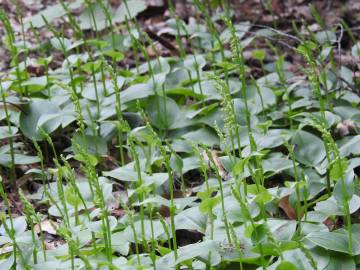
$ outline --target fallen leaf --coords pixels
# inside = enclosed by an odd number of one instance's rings
[[[53,250],[67,243],[63,240],[58,240],[60,241],[46,242],[45,243],[45,249],[48,250]]]
[[[281,1],[277,0],[273,0],[271,1],[272,11],[276,13],[276,14],[280,14],[283,9],[284,9],[281,4]]]
[[[333,231],[335,228],[336,223],[335,222],[333,219],[328,217],[327,219],[323,221],[323,224],[327,226],[329,230],[329,231]]]
[[[289,200],[289,196],[284,196],[286,197],[281,198],[279,202],[279,206],[285,213],[288,217],[290,219],[295,220],[297,217],[295,209],[290,205]]]
[[[56,231],[59,227],[59,224],[51,220],[43,220],[40,225],[38,224],[37,223],[34,227],[35,232],[39,234],[41,229],[42,232],[47,232],[47,233],[55,235],[57,234]]]
[[[125,215],[126,214],[124,210],[122,209],[115,209],[111,211],[111,215],[119,218]]]
[[[227,173],[222,165],[220,160],[218,156],[216,151],[211,151],[211,155],[216,167],[219,172],[222,179],[226,179],[227,177]],[[203,152],[203,155],[204,161],[208,162],[209,166],[211,164],[210,161],[210,160],[206,152]]]

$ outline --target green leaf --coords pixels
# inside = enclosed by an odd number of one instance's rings
[[[86,158],[86,160],[83,155],[79,154],[75,154],[74,159],[78,161],[83,162],[89,161],[89,162],[92,166],[96,166],[98,163],[98,162],[97,158],[93,155],[88,154]]]
[[[86,223],[86,225],[90,231],[97,233],[101,233],[105,230],[107,229],[104,224],[102,220],[98,220],[96,221],[90,221]],[[108,216],[109,226],[108,230],[113,230],[116,226],[117,225],[117,221],[115,217],[113,216]]]
[[[324,269],[325,270],[355,270],[356,268],[356,266],[353,258],[350,256],[346,254],[336,253],[331,253],[330,260],[328,264]]]
[[[269,192],[270,191],[265,190],[256,195],[256,197],[254,199],[255,202],[259,204],[265,204],[271,201],[272,201],[273,197],[272,196]]]
[[[209,264],[213,266],[219,264],[221,260],[221,258],[218,250],[218,246],[216,242],[211,240],[207,240],[202,242],[188,245],[183,247],[179,248],[178,253],[178,257],[176,261],[175,261],[173,265],[176,265],[180,263],[190,259],[197,258],[201,260],[202,261],[209,262]]]
[[[23,106],[23,110],[20,115],[20,129],[24,135],[30,139],[41,140],[43,139],[40,131],[38,127],[38,123],[41,117],[45,115],[54,114],[59,114],[61,111],[59,107],[54,103],[52,101],[40,99],[33,99],[30,103]],[[61,124],[61,118],[56,118],[51,121],[48,121],[41,126],[46,131],[44,132],[50,133],[57,129]]]
[[[337,38],[336,39],[336,34],[332,31],[321,31],[317,33],[316,32],[315,38],[320,44],[324,44],[329,42],[331,44],[335,42],[336,42]]]
[[[121,255],[126,256],[129,254],[130,246],[130,244],[127,240],[126,242],[126,238],[123,232],[117,232],[111,234],[111,241],[113,250],[119,252]]]
[[[137,84],[131,85],[131,86],[124,90],[120,92],[120,95],[121,103],[124,104],[135,100],[144,98],[154,95],[154,91],[148,86],[148,84],[143,83],[139,83]]]
[[[171,156],[170,161],[170,165],[172,169],[176,172],[180,174],[182,174],[183,166],[183,161],[181,157],[175,153],[174,152]]]
[[[331,197],[324,201],[318,202],[314,208],[315,210],[323,213],[327,215],[328,216],[338,215],[343,216],[345,215],[345,212],[343,208],[343,204],[341,200],[342,199],[336,200],[333,195],[332,197]],[[354,213],[356,211],[360,208],[360,197],[355,194],[354,194],[350,200],[349,201],[350,214]]]
[[[305,165],[310,166],[314,166],[318,164],[325,158],[326,154],[324,144],[322,140],[316,136],[306,131],[300,130],[295,133],[293,137],[292,142],[295,146],[294,154],[297,161]]]
[[[26,86],[28,91],[32,94],[33,93],[40,92],[46,88],[48,80],[45,75],[40,77],[31,77],[22,83],[22,86]]]
[[[163,226],[159,220],[153,220],[145,219],[142,221],[138,220],[134,222],[134,225],[136,233],[138,240],[142,241],[143,240],[149,241],[155,239],[157,239],[165,235],[164,227]],[[131,226],[127,226],[123,234],[126,240],[130,242],[135,243],[135,240],[134,233],[132,230]],[[144,224],[144,235],[142,232],[142,227]],[[169,230],[169,228],[166,229]]]
[[[212,197],[204,199],[201,203],[200,202],[199,208],[202,213],[209,213],[215,206],[221,202],[221,197],[219,196],[215,196],[217,197]]]
[[[276,174],[287,169],[289,169],[293,167],[292,161],[289,159],[282,157],[271,157],[273,158],[265,159],[263,161],[263,166],[264,172],[272,172],[272,174]]]
[[[169,129],[173,125],[174,125],[177,120],[181,114],[180,110],[178,106],[174,100],[168,97],[162,97],[157,95],[152,97],[148,101],[147,112],[149,116],[151,124],[158,128],[163,129]]]
[[[352,250],[349,249],[348,233],[345,231],[340,231],[328,232],[321,231],[315,232],[309,234],[306,238],[315,244],[326,249],[335,251],[345,253],[352,255],[360,255],[360,239],[353,237],[352,240]]]
[[[271,218],[272,219],[268,219],[267,224],[268,227],[271,232],[271,233],[276,240],[281,241],[290,241],[294,235],[294,234],[296,230],[296,222],[292,220],[286,220]]]
[[[15,165],[27,165],[36,163],[40,162],[40,158],[37,156],[29,156],[21,154],[15,154],[14,157],[14,161]],[[10,154],[1,154],[0,157],[0,165],[7,166],[5,167],[10,167],[12,164],[12,158]]]
[[[69,185],[66,189],[65,192],[65,196],[67,203],[68,203],[73,206],[77,206],[80,205],[81,201],[78,195],[73,187]]]
[[[354,191],[355,190],[354,183],[354,178],[355,176],[353,170],[349,170],[345,175],[343,181],[341,180],[337,181],[334,187],[333,194],[334,198],[339,202],[340,202],[342,205],[345,200],[348,201],[353,197]]]
[[[292,131],[285,129],[271,129],[266,132],[266,134],[262,134],[254,133],[254,137],[258,147],[263,148],[274,148],[279,146],[283,144],[285,140],[286,141],[287,141],[291,138],[292,134]]]
[[[133,169],[127,166],[123,166],[115,169],[111,171],[103,172],[103,175],[108,177],[112,177],[119,180],[123,181],[127,181],[134,182],[138,181],[138,177],[137,172]]]
[[[182,136],[184,138],[190,141],[204,144],[208,146],[219,145],[219,139],[215,133],[211,129],[207,128],[201,128],[194,131],[192,131]]]
[[[9,131],[9,127],[7,126],[0,126],[0,140],[9,138],[14,136],[18,132],[18,128],[16,127],[11,126]]]
[[[89,153],[93,155],[106,155],[108,151],[107,144],[106,142],[102,137],[90,135],[86,135],[84,136],[79,133],[75,133],[73,136],[72,141],[72,149],[76,155],[77,154],[78,154],[77,148],[75,146],[76,143],[78,145]]]
[[[297,270],[298,268],[292,263],[288,261],[282,261],[276,268],[276,270]]]
[[[355,57],[360,57],[360,41],[356,43],[352,48],[352,55]]]
[[[350,154],[355,154],[355,155],[360,153],[360,135],[355,135],[357,136],[348,136],[338,142],[339,144],[339,149],[342,156],[347,156]]]
[[[86,30],[90,29],[95,30],[101,31],[108,27],[110,27],[109,22],[101,6],[97,3],[90,6],[92,7],[87,7],[84,11],[79,17],[81,29]],[[119,8],[114,9],[109,6],[107,8],[110,14],[113,24],[125,22],[126,18],[129,20],[134,17],[139,13],[145,10],[147,6],[145,0],[127,0],[127,8],[123,1]],[[96,28],[93,21],[91,13],[93,12],[96,19]]]
[[[340,161],[336,160],[332,165],[330,171],[330,179],[336,181],[340,179],[347,170],[348,166],[348,160],[346,159],[341,159]]]
[[[175,216],[176,229],[179,230],[179,229],[190,230],[195,230],[200,232],[205,233],[207,226],[207,216],[201,213],[200,209],[197,207],[192,207],[187,209],[186,209]]]
[[[268,230],[267,226],[264,224],[257,224],[253,230],[251,235],[251,239],[254,244],[257,245],[265,242],[267,238]]]
[[[257,49],[259,50],[253,50],[252,53],[252,57],[257,60],[261,60],[260,61],[264,60],[266,56],[266,52],[263,50]]]
[[[45,23],[42,17],[44,16],[49,23],[50,23],[55,19],[64,16],[66,13],[65,9],[63,8],[61,4],[57,4],[55,5],[49,6],[35,15],[34,16],[30,16],[29,19],[25,20],[24,25],[24,30],[27,31],[30,27],[32,23],[33,27],[38,28],[45,26]],[[80,7],[84,1],[80,0],[76,0],[69,4],[68,7],[70,9],[76,9]]]
[[[61,37],[57,38],[55,37],[50,40],[51,45],[57,50],[62,51],[63,49],[68,50],[72,45],[72,44],[71,40],[64,37]]]
[[[12,221],[14,232],[14,236],[18,236],[24,233],[27,227],[27,224],[25,216],[19,216],[21,217],[14,218],[13,217],[11,222],[10,219],[6,219],[5,222],[8,228],[11,229],[11,223]],[[5,236],[9,236],[6,231],[4,225],[1,225],[0,228],[0,234]]]
[[[118,51],[112,50],[109,50],[102,52],[103,55],[111,57],[113,60],[118,61],[122,61],[120,60],[124,59],[124,54]]]
[[[98,72],[102,64],[102,62],[100,61],[97,61],[93,62],[89,62],[81,66],[81,69],[87,73],[90,74]]]
[[[315,270],[312,266],[309,260],[305,254],[299,249],[293,249],[295,250],[290,250],[283,252],[283,259],[288,262],[293,263],[291,264],[295,265],[297,270]]]
[[[234,166],[233,165],[232,171],[234,175],[239,175],[243,174],[245,170],[245,165],[246,167],[250,159],[250,157],[247,158],[239,159]]]

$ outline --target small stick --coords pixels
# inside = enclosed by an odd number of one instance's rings
[[[178,48],[177,48],[166,39],[156,34],[155,32],[148,28],[146,28],[145,31],[149,36],[151,38],[159,42],[165,47],[171,51],[173,53],[178,56],[179,55],[180,55]]]

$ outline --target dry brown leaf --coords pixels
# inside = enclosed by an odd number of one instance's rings
[[[115,209],[111,211],[111,215],[116,217],[118,218],[122,217],[126,214],[125,210],[121,209]]]
[[[36,63],[37,62],[31,62],[31,63],[27,65],[26,69],[28,72],[28,73],[37,77],[37,76],[41,76],[45,74],[45,67]]]
[[[222,164],[217,154],[217,151],[213,151],[215,150],[211,151],[212,158],[219,172],[221,177],[224,179],[226,179],[227,173],[222,165]],[[210,160],[206,152],[204,150],[203,155],[204,161],[208,162],[210,166]]]
[[[274,13],[279,14],[281,13],[284,8],[283,7],[281,2],[283,1],[276,0],[272,0],[271,2],[272,10]]]
[[[48,250],[53,250],[59,247],[60,246],[64,245],[66,242],[63,240],[58,240],[60,241],[45,242],[45,249]]]
[[[323,224],[327,226],[329,230],[329,231],[333,231],[335,229],[336,223],[332,218],[327,218],[324,222],[323,220]]]
[[[289,200],[289,196],[284,196],[286,197],[281,198],[279,202],[279,206],[285,213],[288,217],[290,219],[295,220],[297,217],[295,209],[290,205]]]
[[[151,57],[151,58],[156,56],[157,55],[152,46],[149,45],[146,50],[147,50],[148,56]]]
[[[34,229],[36,233],[40,233],[40,229],[43,232],[47,232],[47,233],[55,235],[57,234],[56,231],[59,227],[59,224],[51,220],[43,220],[40,225],[38,224],[37,223],[34,227]]]

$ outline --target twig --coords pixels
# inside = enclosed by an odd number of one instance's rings
[[[151,38],[159,42],[165,47],[171,51],[173,53],[178,56],[179,55],[180,55],[178,48],[177,48],[166,39],[158,35],[150,29],[148,28],[146,28],[145,31],[149,36]]]

